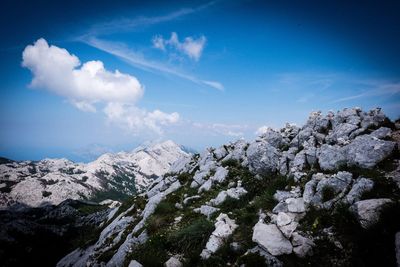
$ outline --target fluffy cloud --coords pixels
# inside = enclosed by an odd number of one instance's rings
[[[177,123],[179,120],[179,114],[175,112],[170,114],[157,110],[150,112],[138,108],[132,105],[123,104],[119,103],[110,103],[104,108],[104,112],[109,120],[110,122],[116,123],[122,127],[128,129],[132,132],[138,134],[144,130],[149,129],[158,134],[163,134],[162,126],[166,126]]]
[[[170,39],[165,39],[159,35],[153,37],[152,41],[155,48],[165,51],[167,47],[172,48],[186,55],[197,62],[200,58],[206,42],[206,37],[202,36],[196,39],[192,37],[186,37],[183,42],[180,42],[178,36],[176,32],[172,32]]]
[[[117,123],[123,127],[127,127],[134,132],[139,133],[139,131],[150,130],[158,133],[162,133],[162,126],[178,122],[179,116],[177,113],[168,114],[157,110],[150,112],[136,107],[135,103],[142,97],[144,90],[138,79],[131,75],[122,73],[117,70],[113,72],[109,71],[104,68],[104,64],[100,61],[89,61],[82,64],[76,56],[71,54],[65,49],[51,45],[50,47],[45,39],[39,39],[33,45],[29,45],[24,49],[22,65],[32,71],[33,77],[31,84],[32,87],[45,89],[51,92],[64,97],[77,108],[83,111],[90,112],[96,112],[96,103],[102,103],[107,105],[104,111],[109,121]]]
[[[85,111],[95,111],[94,103],[103,101],[108,102],[136,102],[143,94],[143,87],[136,78],[130,75],[121,73],[118,70],[111,72],[105,69],[102,61],[89,61],[81,65],[77,56],[71,54],[65,49],[60,48],[56,46],[49,46],[45,39],[39,39],[32,45],[28,45],[23,52],[23,60],[22,65],[31,70],[34,76],[30,86],[34,87],[47,89],[49,91],[65,97],[75,104],[75,106]]]

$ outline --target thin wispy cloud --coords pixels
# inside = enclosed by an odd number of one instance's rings
[[[156,16],[142,16],[130,19],[126,18],[93,25],[86,33],[75,38],[75,40],[86,43],[91,46],[115,56],[123,60],[133,66],[149,72],[172,75],[192,82],[219,90],[223,90],[224,86],[219,81],[205,80],[201,79],[193,75],[188,74],[169,65],[158,61],[151,60],[124,44],[119,42],[109,41],[99,37],[110,33],[135,31],[138,28],[146,27],[179,19],[186,16],[199,12],[215,4],[218,1],[212,1],[203,5],[192,8],[183,8],[164,15]],[[153,40],[153,46],[164,51],[167,45],[173,47],[190,58],[198,61],[203,51],[206,39],[203,35],[197,39],[190,37],[185,38],[183,42],[179,41],[177,34],[173,32],[169,40],[155,37]]]
[[[337,103],[342,102],[349,101],[362,98],[380,96],[388,96],[399,95],[400,93],[400,83],[396,83],[385,81],[375,81],[368,80],[364,81],[359,82],[364,86],[368,88],[372,88],[360,93],[341,98],[332,101],[332,103]]]
[[[212,1],[205,4],[192,8],[183,8],[164,15],[156,16],[141,16],[133,18],[126,18],[114,20],[104,23],[99,23],[92,26],[87,33],[84,34],[84,36],[99,36],[117,32],[122,32],[133,31],[140,27],[152,26],[157,24],[175,20],[201,11],[209,7],[214,5],[217,1]]]
[[[244,136],[244,131],[248,129],[248,125],[235,124],[215,123],[202,123],[194,122],[190,124],[196,129],[203,130],[205,130],[216,135],[222,135],[234,137],[240,137]]]
[[[120,43],[110,41],[102,40],[98,38],[93,37],[91,38],[85,38],[81,40],[91,46],[108,53],[113,55],[125,61],[132,66],[140,68],[147,71],[172,75],[195,83],[201,85],[205,85],[219,90],[223,90],[224,88],[222,84],[216,81],[212,81],[200,79],[192,75],[187,74],[163,63],[146,59],[144,56]]]

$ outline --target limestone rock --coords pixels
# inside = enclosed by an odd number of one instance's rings
[[[143,267],[143,265],[138,262],[139,261],[134,260],[130,261],[130,262],[128,266],[129,267]]]
[[[277,224],[279,227],[282,226],[290,224],[292,222],[293,218],[286,213],[282,212],[279,212],[277,216]]]
[[[291,212],[296,213],[300,213],[305,212],[305,204],[303,198],[288,198],[290,199],[286,199],[285,201],[288,207],[288,211]]]
[[[392,132],[393,131],[389,128],[385,127],[382,127],[374,131],[369,135],[371,136],[379,139],[383,139],[391,136]]]
[[[351,165],[358,166],[364,168],[372,168],[376,166],[380,162],[389,156],[390,156],[395,147],[395,142],[381,140],[369,135],[362,135],[354,139],[350,144],[345,147],[347,153],[347,157],[348,165],[351,166]]]
[[[299,234],[295,232],[292,236],[292,240],[293,250],[294,252],[297,256],[302,258],[306,256],[310,256],[313,254],[312,247],[316,245],[314,243],[312,240],[302,236]]]
[[[278,228],[275,224],[266,224],[262,222],[258,222],[253,229],[253,233],[252,240],[260,246],[271,254],[271,255],[276,256],[284,254],[288,254],[292,253],[292,246],[289,240],[285,238],[285,237]]]
[[[251,143],[247,150],[247,157],[250,170],[255,173],[272,173],[276,172],[278,167],[279,161],[279,151],[275,147],[264,141],[255,142]]]
[[[352,204],[355,202],[359,201],[361,197],[365,192],[369,192],[373,189],[374,183],[372,180],[366,178],[360,177],[354,183],[351,189],[347,195],[346,198],[346,202],[350,204]]]
[[[229,237],[238,226],[236,225],[235,221],[229,218],[226,214],[222,213],[217,217],[217,220],[215,224],[215,229],[211,235],[206,245],[206,247],[202,252],[200,256],[204,259],[208,258],[214,253],[222,246],[225,239]]]
[[[182,267],[183,265],[177,257],[173,256],[172,257],[171,256],[167,262],[165,262],[164,266],[167,267]]]
[[[318,159],[319,164],[321,169],[325,171],[330,171],[335,170],[344,165],[347,163],[345,151],[340,147],[335,145],[336,146],[327,145],[329,144],[324,144],[319,148]]]
[[[220,209],[207,205],[201,205],[201,207],[199,208],[194,209],[194,212],[197,212],[202,214],[206,216],[208,217],[206,218],[210,218],[210,216],[214,213]]]
[[[380,213],[384,207],[392,203],[392,199],[382,198],[380,199],[374,199],[362,200],[355,203],[351,206],[351,210],[356,213],[358,219],[362,227],[367,229],[368,228],[375,224],[379,221]]]

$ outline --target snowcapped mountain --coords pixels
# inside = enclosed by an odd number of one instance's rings
[[[183,148],[172,141],[167,141],[146,147],[140,147],[130,152],[106,153],[94,161],[86,164],[82,163],[75,163],[66,159],[46,159],[39,161],[14,161],[6,159],[0,159],[0,208],[5,208],[17,204],[32,206],[39,206],[47,203],[52,204],[58,204],[67,199],[86,199],[103,200],[107,198],[116,198],[120,199],[132,194],[143,191],[154,179],[166,173],[170,167],[177,159],[189,157],[189,155]]]

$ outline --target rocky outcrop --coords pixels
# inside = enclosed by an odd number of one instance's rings
[[[361,109],[355,108],[324,114],[314,111],[302,128],[288,123],[281,129],[268,129],[253,141],[238,140],[215,148],[208,148],[203,152],[175,162],[166,176],[155,179],[145,192],[123,204],[123,209],[114,210],[107,218],[96,241],[84,248],[78,248],[60,261],[58,266],[111,266],[126,265],[132,258],[145,266],[150,265],[165,266],[225,264],[231,266],[252,266],[256,261],[272,266],[281,266],[285,263],[331,266],[350,266],[358,246],[367,246],[357,252],[382,250],[380,261],[387,267],[394,262],[394,251],[388,252],[393,242],[383,250],[381,246],[383,240],[357,243],[353,240],[363,240],[359,233],[367,234],[373,224],[381,228],[380,219],[385,207],[398,202],[400,194],[400,189],[393,183],[399,175],[398,146],[396,137],[399,131],[386,117],[379,108],[365,113]],[[384,233],[394,237],[400,229],[387,228]],[[371,256],[363,254],[363,259],[356,259],[363,263]],[[377,233],[367,238],[380,238]],[[392,257],[390,262],[385,259]]]
[[[379,220],[380,214],[383,208],[394,202],[390,199],[384,198],[380,199],[371,199],[359,201],[353,204],[351,208],[352,211],[356,214],[358,219],[360,223],[363,228],[368,228],[372,226],[378,222]]]
[[[226,240],[226,238],[230,236],[237,227],[234,220],[230,219],[226,214],[222,213],[216,218],[215,229],[207,242],[206,247],[203,251],[202,251],[200,256],[204,259],[208,258],[220,248],[223,244],[224,240]]]
[[[263,141],[255,142],[250,144],[247,150],[247,157],[250,170],[256,173],[273,173],[277,171],[279,160],[280,155],[279,151],[275,147],[268,143]]]
[[[271,255],[276,256],[284,254],[288,254],[292,253],[293,248],[290,242],[281,232],[275,224],[266,224],[262,222],[258,222],[254,227],[252,240],[258,244],[261,247],[270,253]]]

